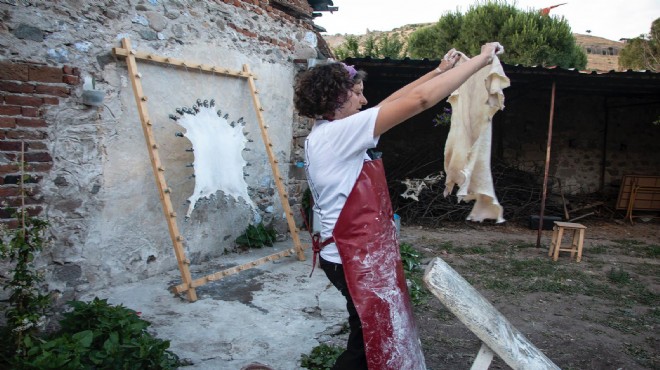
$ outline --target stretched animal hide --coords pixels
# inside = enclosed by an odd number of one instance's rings
[[[504,222],[503,209],[496,197],[490,167],[490,161],[492,130],[492,118],[497,111],[504,108],[504,98],[503,89],[511,85],[496,55],[493,62],[476,73],[458,89],[452,93],[448,100],[452,107],[451,128],[446,142],[444,164],[446,175],[446,188],[444,193],[445,197],[452,192],[455,185],[460,186],[456,196],[462,201],[477,201],[467,219],[480,222],[486,219],[495,219],[498,223]],[[459,64],[470,59],[462,55]]]
[[[226,196],[230,196],[237,200],[242,197],[253,210],[256,208],[248,193],[247,184],[244,178],[243,170],[247,163],[242,155],[247,140],[243,131],[245,123],[242,117],[236,122],[230,122],[228,113],[223,116],[221,110],[216,110],[214,100],[201,102],[198,98],[197,104],[190,108],[184,107],[176,110],[180,117],[169,115],[176,123],[186,129],[182,135],[189,139],[193,146],[195,185],[193,194],[188,198],[190,204],[186,215],[186,219],[190,217],[197,202],[200,198],[208,198],[215,195],[218,191],[223,191]]]

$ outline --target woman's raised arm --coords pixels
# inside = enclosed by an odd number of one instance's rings
[[[395,93],[401,93],[399,97],[391,100],[387,99],[381,103],[374,130],[374,137],[379,136],[393,127],[410,118],[435,105],[445,98],[464,83],[469,77],[491,62],[495,54],[504,50],[498,42],[482,45],[481,53],[468,61],[446,72],[432,76],[424,81],[420,81],[428,76],[428,74],[412,83],[420,82],[413,86],[408,85]]]

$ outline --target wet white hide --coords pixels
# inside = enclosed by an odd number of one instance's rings
[[[448,100],[452,107],[451,125],[445,147],[445,161],[446,183],[445,196],[451,193],[455,185],[460,186],[457,195],[459,200],[468,201],[475,200],[475,204],[467,219],[480,222],[486,219],[494,219],[497,223],[504,222],[503,209],[496,198],[490,166],[492,127],[492,118],[497,111],[504,108],[504,98],[503,89],[509,86],[510,82],[503,69],[498,58],[494,57],[493,62],[473,75],[450,96]],[[463,55],[458,64],[468,61],[467,57]]]
[[[243,169],[247,163],[241,154],[247,141],[243,132],[243,127],[240,123],[232,127],[226,118],[218,116],[214,107],[207,107],[199,106],[200,111],[195,115],[185,114],[175,122],[186,129],[184,136],[189,139],[193,146],[195,183],[194,192],[188,199],[190,204],[185,217],[190,217],[197,201],[201,198],[209,198],[219,191],[224,192],[225,196],[230,196],[237,200],[241,198],[254,209],[254,205],[248,194],[247,184],[244,179]]]

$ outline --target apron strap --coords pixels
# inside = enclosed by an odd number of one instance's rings
[[[321,237],[319,232],[312,234],[312,241],[313,261],[313,265],[312,270],[309,276],[310,278],[312,275],[314,270],[317,263],[317,257],[322,249],[329,244],[334,243],[334,237],[331,237],[321,242]],[[320,261],[320,256],[319,259]]]

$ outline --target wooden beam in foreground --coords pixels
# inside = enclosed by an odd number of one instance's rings
[[[551,370],[560,368],[556,365],[531,343],[526,339],[524,335],[509,323],[507,319],[459,274],[440,258],[434,258],[426,269],[424,276],[424,282],[431,292],[464,324],[489,348],[514,369],[527,370]],[[484,357],[488,358],[488,351],[483,346],[473,365],[473,369],[487,369],[490,362],[484,364]]]

